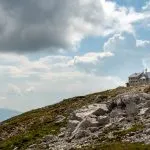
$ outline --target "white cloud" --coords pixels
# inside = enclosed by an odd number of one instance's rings
[[[136,40],[136,46],[139,47],[148,47],[149,46],[150,48],[150,41],[144,40]]]
[[[84,54],[86,55],[80,56],[75,56],[73,60],[74,65],[75,64],[82,63],[88,63],[95,64],[102,59],[106,57],[110,57],[113,56],[113,53],[109,52],[101,52],[97,53],[91,52],[89,53]]]
[[[147,1],[145,5],[145,6],[142,7],[142,9],[146,11],[150,10],[150,1]]]
[[[8,94],[17,95],[18,96],[22,96],[22,92],[21,89],[17,86],[13,84],[9,84],[8,87]]]
[[[35,87],[31,86],[32,87],[28,87],[25,91],[26,95],[27,94],[35,92]]]
[[[125,82],[119,78],[115,76],[107,76],[97,75],[91,72],[93,68],[92,64],[95,64],[95,69],[96,67],[100,68],[99,64],[104,60],[108,58],[113,56],[113,54],[109,52],[101,52],[97,53],[88,53],[82,56],[70,57],[72,56],[49,56],[43,57],[37,60],[30,60],[24,55],[24,62],[20,59],[16,59],[17,63],[11,63],[11,58],[14,59],[14,54],[6,54],[3,57],[3,61],[6,63],[0,66],[1,77],[5,77],[5,84],[8,83],[8,88],[1,93],[6,97],[7,97],[6,101],[2,101],[1,105],[11,108],[19,110],[27,110],[58,102],[58,100],[62,100],[64,98],[71,97],[76,95],[85,94],[92,92],[100,91],[108,88],[112,88],[121,85]],[[78,63],[73,60],[77,60],[77,57],[83,65],[87,65],[89,69],[89,72],[85,72],[83,67],[76,64]],[[0,90],[4,88],[0,85]],[[7,62],[7,58],[9,58],[9,62]],[[9,83],[13,81],[13,85]]]
[[[103,48],[105,52],[108,51],[114,52],[119,51],[127,50],[132,49],[134,49],[136,44],[135,38],[132,34],[126,33],[118,33],[120,34],[115,34],[111,37],[104,43],[104,47]]]
[[[44,0],[37,0],[32,2],[29,0],[22,2],[15,2],[13,3],[8,0],[0,1],[0,40],[0,51],[7,52],[16,52],[21,53],[42,50],[48,50],[52,52],[63,50],[69,50],[77,47],[84,38],[88,36],[104,36],[115,33],[122,32],[134,32],[133,24],[148,17],[148,14],[144,13],[140,13],[136,12],[133,8],[129,8],[118,6],[115,2],[111,1],[103,0],[75,0],[77,1],[64,0],[63,3],[59,0],[50,0],[52,1]]]

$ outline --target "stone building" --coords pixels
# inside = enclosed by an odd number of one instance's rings
[[[144,85],[150,84],[150,72],[147,72],[147,68],[144,72],[139,73],[135,73],[131,75],[128,77],[128,81],[127,86],[131,86]]]

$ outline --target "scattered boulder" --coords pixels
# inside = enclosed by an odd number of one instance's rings
[[[92,113],[97,116],[103,115],[107,113],[108,111],[107,105],[106,104],[102,104],[98,106],[100,107],[96,109],[98,110],[96,110]]]
[[[98,115],[96,116],[101,115],[102,115],[108,112],[108,109],[106,104],[91,104],[91,105],[80,108],[82,109],[77,110],[73,113],[75,117],[75,118],[79,118],[77,120],[81,121],[82,120],[87,116],[92,115],[90,114]]]
[[[102,125],[100,126],[105,125],[109,123],[109,117],[107,116],[99,116],[97,120],[98,120],[99,125]]]

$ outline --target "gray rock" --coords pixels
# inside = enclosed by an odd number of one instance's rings
[[[76,128],[72,133],[72,138],[80,131],[84,131],[88,129],[88,127],[98,127],[99,126],[99,122],[96,120],[97,119],[93,117],[95,116],[88,116],[87,118],[83,120],[78,124]]]
[[[43,138],[43,142],[49,143],[53,143],[58,141],[58,137],[54,135],[48,135]]]
[[[78,130],[84,130],[88,128],[89,127],[98,126],[98,121],[97,123],[96,119],[92,118],[88,118],[86,119],[85,119],[79,123],[75,130],[73,131],[76,132]]]
[[[65,133],[61,133],[57,136],[60,138],[63,138],[65,135]]]
[[[150,100],[148,100],[145,105],[146,107],[150,107]]]
[[[93,132],[99,131],[99,127],[90,127],[88,128],[87,128],[90,132],[95,133]]]
[[[140,92],[139,97],[142,97],[146,99],[146,100],[150,100],[150,94],[145,93],[141,93]]]
[[[142,108],[139,113],[139,115],[148,115],[150,112],[150,108]]]
[[[106,114],[108,111],[107,105],[105,104],[101,104],[98,109],[93,112],[94,115],[98,116]]]
[[[63,115],[59,115],[56,117],[56,121],[54,122],[59,123],[65,122],[63,121],[66,119]]]
[[[69,120],[68,124],[67,129],[70,129],[68,130],[72,132],[73,131],[74,131],[77,126],[80,122],[77,120]]]
[[[69,120],[68,122],[67,129],[65,135],[67,137],[71,136],[72,132],[76,129],[77,126],[80,122],[78,120]]]
[[[49,146],[48,145],[46,142],[41,142],[43,143],[38,144],[38,148],[41,149],[48,149]]]
[[[60,132],[65,132],[66,131],[66,127],[62,127],[61,129],[60,127]]]
[[[107,116],[99,116],[97,120],[98,120],[100,126],[101,124],[101,126],[104,125],[105,125],[109,123],[109,117]]]
[[[89,136],[90,134],[88,131],[84,130],[78,130],[74,136],[75,139],[81,139],[81,138]]]
[[[37,146],[37,144],[33,144],[28,147],[30,148],[36,148]]]
[[[131,103],[126,104],[126,112],[129,116],[133,116],[137,114],[138,113],[138,109],[136,104],[133,102],[129,102]]]
[[[102,115],[108,112],[108,109],[106,104],[100,104],[94,103],[96,104],[90,104],[92,105],[85,106],[80,109],[75,111],[73,114],[74,114],[72,118],[77,118],[77,120],[81,121],[82,120],[88,116],[93,114],[96,115]]]
[[[150,135],[150,129],[146,129],[144,132],[145,134]]]

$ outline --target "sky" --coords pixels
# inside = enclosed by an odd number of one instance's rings
[[[12,1],[8,0],[0,0],[0,86],[0,107],[21,111],[22,112],[56,103],[65,98],[92,93],[125,85],[129,75],[135,72],[140,72],[147,68],[150,72],[150,0],[68,0],[16,0]]]

